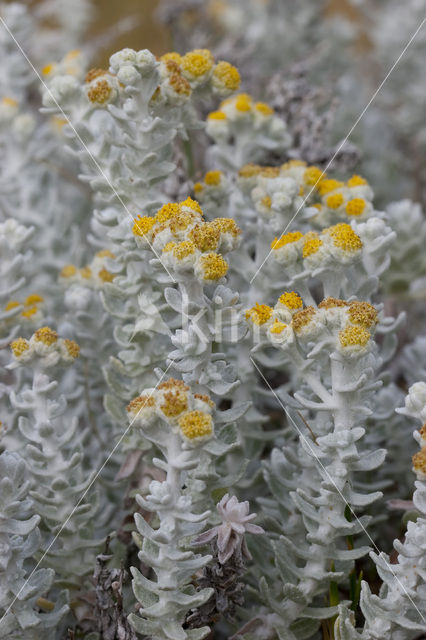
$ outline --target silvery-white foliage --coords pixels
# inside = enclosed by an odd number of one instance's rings
[[[204,509],[209,503],[208,483],[195,481],[196,488],[192,486],[199,466],[201,471],[219,456],[223,455],[234,446],[226,442],[226,429],[216,424],[216,418],[221,413],[212,410],[212,404],[207,395],[195,396],[186,385],[172,379],[156,389],[148,389],[128,406],[132,429],[142,428],[144,437],[153,443],[162,456],[153,458],[153,464],[165,473],[163,482],[152,480],[147,496],[139,495],[135,498],[144,511],[156,513],[159,524],[155,528],[138,513],[134,514],[138,533],[134,534],[139,550],[139,559],[153,568],[155,580],[146,578],[136,567],[132,568],[134,593],[139,603],[137,614],[131,614],[129,618],[136,631],[144,635],[175,640],[194,640],[208,635],[210,628],[186,629],[182,627],[189,611],[203,604],[211,597],[213,590],[209,588],[195,590],[190,578],[210,562],[212,556],[195,553],[189,548],[190,539],[204,529],[211,512]],[[192,411],[186,413],[176,403],[181,403]]]
[[[397,241],[393,243],[390,254],[391,258],[390,267],[383,274],[383,284],[391,293],[409,290],[414,280],[425,275],[426,271],[426,262],[424,256],[424,244],[426,240],[426,222],[421,205],[408,199],[391,203],[386,209],[388,222],[396,234]]]
[[[41,548],[41,536],[38,526],[41,517],[35,514],[33,502],[29,497],[31,485],[26,464],[19,454],[6,451],[0,455],[0,614],[0,637],[7,639],[35,640],[41,637],[52,640],[56,637],[56,628],[69,609],[64,600],[64,593],[58,596],[52,609],[43,607],[42,600],[49,594],[55,575],[53,569],[37,568],[29,561]]]
[[[67,400],[60,392],[60,375],[56,374],[57,381],[48,375],[49,368],[57,366],[58,360],[61,356],[57,340],[50,344],[38,341],[28,348],[24,355],[14,359],[13,365],[28,366],[18,360],[26,357],[33,347],[41,352],[33,358],[32,385],[23,384],[21,389],[11,394],[11,402],[18,415],[18,426],[20,434],[20,449],[24,438],[30,485],[30,494],[43,525],[43,537],[44,563],[54,568],[58,575],[75,588],[79,588],[83,577],[91,572],[97,548],[101,542],[95,538],[94,519],[97,512],[96,496],[88,493],[94,473],[87,473],[83,464],[84,432],[78,432],[78,418],[65,419],[67,412]]]
[[[410,385],[414,384],[418,380],[426,380],[426,366],[424,356],[426,348],[426,336],[422,335],[418,335],[413,342],[404,347],[400,360],[400,365],[406,382]]]
[[[411,640],[426,632],[426,605],[424,581],[424,571],[426,536],[426,519],[425,450],[424,427],[419,431],[414,431],[414,437],[421,448],[420,452],[413,456],[413,470],[417,476],[413,498],[413,505],[416,510],[415,519],[409,520],[403,541],[394,540],[394,548],[399,560],[391,563],[389,556],[383,552],[370,554],[375,563],[379,576],[383,582],[378,595],[373,595],[368,584],[365,580],[362,584],[360,605],[366,621],[359,634],[354,627],[354,621],[343,606],[336,622],[337,636],[342,640],[354,640],[359,637],[365,640],[380,640],[384,634],[392,640]],[[415,417],[424,422],[426,402],[426,383],[417,381],[410,389],[403,408],[397,411],[402,414]]]

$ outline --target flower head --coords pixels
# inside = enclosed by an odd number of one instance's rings
[[[181,432],[185,439],[189,440],[192,443],[199,443],[202,439],[203,441],[212,437],[213,433],[213,421],[210,414],[199,410],[195,410],[184,414],[179,418],[178,423]]]
[[[58,336],[57,332],[53,330],[46,326],[39,329],[35,332],[34,337],[35,341],[41,342],[48,346],[50,346],[58,341]]]
[[[12,342],[10,346],[14,356],[18,359],[22,357],[29,349],[29,344],[27,340],[23,338],[18,338]]]
[[[236,91],[239,87],[241,80],[240,75],[237,68],[225,61],[220,61],[214,66],[212,77],[212,86],[219,94],[225,95]]]
[[[270,319],[273,314],[273,308],[267,305],[263,304],[256,303],[255,306],[245,312],[245,318],[251,322],[256,325],[262,325],[266,323]]]
[[[346,205],[346,212],[348,216],[356,217],[360,217],[364,212],[366,207],[366,203],[365,199],[361,198],[355,198],[348,201]]]
[[[349,304],[348,316],[350,320],[353,324],[362,326],[368,329],[378,323],[378,316],[377,311],[374,306],[367,302],[354,301]]]
[[[199,80],[205,77],[213,69],[214,60],[211,52],[207,49],[196,49],[185,54],[181,59],[181,66],[183,75],[189,80]]]
[[[417,474],[418,479],[422,480],[426,480],[426,446],[423,446],[421,450],[412,457],[413,471]]]
[[[370,341],[371,335],[369,331],[362,326],[354,325],[348,325],[347,327],[339,332],[339,341],[342,352],[348,351],[351,353],[364,353]]]
[[[188,393],[190,389],[183,381],[175,379],[170,379],[158,385],[158,396],[159,408],[167,418],[175,418],[188,409],[188,405],[189,397]]]
[[[281,295],[278,301],[280,305],[281,305],[292,311],[296,311],[303,307],[303,300],[296,292],[292,291],[293,292],[286,292]]]
[[[118,92],[116,79],[107,72],[102,75],[98,75],[87,85],[87,96],[90,103],[95,106],[104,107],[113,101],[116,97]]]
[[[228,264],[220,254],[213,253],[202,254],[196,266],[195,274],[201,279],[207,281],[212,281],[219,280],[226,275],[228,268]]]

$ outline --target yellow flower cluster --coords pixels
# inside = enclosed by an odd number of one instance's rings
[[[177,272],[192,272],[202,281],[217,281],[226,275],[229,266],[219,251],[224,252],[232,250],[237,244],[239,240],[240,231],[233,219],[225,218],[218,218],[208,222],[204,220],[201,207],[195,200],[189,198],[179,203],[169,203],[160,208],[154,216],[140,216],[134,220],[132,231],[140,243],[149,245],[156,251],[161,251],[164,264]]]
[[[216,93],[223,96],[229,95],[237,90],[240,84],[240,75],[236,67],[225,61],[216,62],[210,50],[206,49],[197,49],[188,52],[183,56],[176,52],[167,53],[160,57],[160,74],[162,81],[158,88],[159,93],[170,98],[173,92],[189,98],[193,90],[201,86],[209,86]]]
[[[358,256],[363,246],[362,241],[349,224],[345,223],[340,223],[326,228],[320,233],[312,231],[303,234],[298,231],[287,233],[275,238],[270,245],[274,256],[281,264],[291,264],[301,259],[306,260],[306,267],[330,264],[336,261],[344,263],[350,261]]]
[[[24,308],[20,312],[20,316],[27,320],[35,320],[39,318],[40,305],[44,302],[44,298],[37,294],[31,294],[26,298],[24,302],[20,302],[16,300],[11,300],[7,303],[5,307],[5,311],[10,311],[15,308],[22,307]]]
[[[264,167],[253,164],[244,165],[239,172],[239,180],[242,188],[249,192],[255,187],[262,185],[262,178],[292,178],[295,182],[294,194],[306,198],[306,206],[316,207],[318,214],[312,218],[314,222],[321,224],[341,219],[363,219],[370,215],[373,211],[372,201],[373,193],[366,180],[358,175],[354,175],[346,182],[340,181],[330,177],[317,166],[308,166],[305,162],[298,160],[291,160],[278,167]],[[212,113],[209,117],[218,118],[222,111]],[[268,187],[274,190],[273,184]],[[271,193],[265,195],[270,197]],[[277,189],[281,188],[278,184]]]
[[[263,118],[270,119],[274,114],[274,110],[267,104],[263,102],[255,102],[249,94],[245,93],[242,93],[225,100],[221,102],[219,109],[208,114],[208,121],[217,120],[227,120],[234,121],[239,119],[242,117]]]
[[[71,75],[77,77],[84,75],[85,60],[82,51],[78,49],[75,49],[70,51],[64,56],[60,62],[52,62],[48,63],[42,67],[41,72],[48,80],[59,74],[64,75]]]
[[[30,361],[35,357],[45,358],[50,365],[54,365],[60,362],[70,363],[79,356],[80,349],[77,343],[72,340],[59,338],[58,333],[47,326],[45,326],[35,331],[29,340],[20,337],[11,342],[10,347],[16,362],[23,363]]]
[[[311,306],[303,307],[303,301],[295,291],[282,293],[274,307],[257,303],[250,309],[246,311],[245,316],[253,328],[258,327],[273,344],[290,345],[297,339],[302,341],[317,338],[335,336],[336,346],[341,352],[351,355],[361,355],[366,352],[373,331],[378,321],[377,310],[369,302],[357,301],[350,302],[329,297],[323,300],[317,307]]]
[[[158,419],[165,421],[174,432],[179,434],[186,441],[194,445],[200,444],[214,435],[214,427],[211,413],[215,406],[209,396],[190,392],[190,387],[181,380],[173,378],[159,384],[157,388],[145,391],[142,395],[135,398],[128,404],[127,409],[131,423],[145,428]]]
[[[115,276],[105,266],[106,259],[114,259],[115,255],[109,250],[105,249],[97,252],[91,263],[81,268],[78,268],[72,264],[65,265],[60,272],[60,278],[65,282],[72,284],[78,283],[85,287],[96,288],[100,288],[106,283],[112,282]]]
[[[222,186],[224,181],[224,176],[221,170],[213,170],[207,172],[204,176],[203,180],[195,183],[194,186],[194,192],[196,196],[202,198],[205,192],[211,192],[212,190],[216,190]]]

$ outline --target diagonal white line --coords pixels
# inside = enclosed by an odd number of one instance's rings
[[[309,448],[312,456],[318,463],[331,483],[332,483],[346,506],[350,509],[351,513],[360,526],[363,531],[370,541],[373,547],[379,555],[381,554],[380,550],[372,538],[363,525],[351,506],[346,500],[333,479],[316,454],[309,441],[301,431],[283,404],[280,399],[263,374],[252,357],[250,355],[250,360],[277,401],[289,420],[296,430],[299,436]],[[412,605],[426,625],[426,619],[416,605],[407,591],[405,587],[393,570],[390,564],[382,557],[387,567],[394,577],[400,586]]]
[[[107,464],[119,446],[138,416],[143,407],[140,407],[136,414],[111,451],[92,479],[87,487],[80,497],[77,503],[61,526],[58,532],[48,546],[32,571],[19,590],[3,615],[0,619],[0,624],[9,612],[21,593],[52,547],[71,518]],[[155,387],[147,396],[149,398],[152,396],[174,362],[173,359],[162,374]]]
[[[412,36],[396,60],[391,67],[386,75],[370,99],[341,143],[324,169],[321,176],[317,180],[288,223],[281,234],[281,236],[285,234],[287,230],[300,212],[322,178],[324,174],[330,166],[361,120],[372,103],[392,73],[419,32],[426,21],[426,17],[425,17]],[[268,259],[272,252],[271,248],[269,252],[260,265],[251,279],[250,284],[252,283]]]
[[[76,137],[84,149],[88,154],[97,169],[121,204],[123,208],[131,219],[132,223],[138,225],[137,221],[133,217],[123,200],[102,168],[79,134],[68,116],[64,111],[57,101],[50,89],[41,76],[18,41],[17,40],[2,17],[0,15],[0,21],[12,39],[27,62],[47,92],[58,109],[73,131]],[[147,238],[145,238],[151,249],[163,267],[174,283],[176,283],[176,280],[164,264],[159,255]]]

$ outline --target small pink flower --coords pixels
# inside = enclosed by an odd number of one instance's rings
[[[217,505],[218,512],[222,520],[222,524],[211,529],[198,536],[194,542],[197,544],[204,544],[210,542],[217,536],[218,559],[221,564],[225,564],[236,551],[240,550],[247,558],[251,558],[244,537],[245,532],[257,535],[265,532],[260,526],[252,524],[250,521],[257,517],[255,513],[249,514],[249,502],[245,501],[240,503],[235,496],[230,497],[227,493]]]

